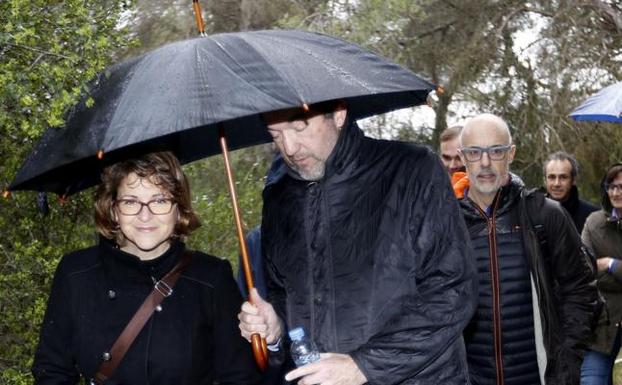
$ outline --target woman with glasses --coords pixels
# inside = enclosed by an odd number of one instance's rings
[[[104,170],[101,183],[96,191],[95,223],[101,235],[99,245],[71,253],[63,257],[56,271],[33,365],[35,384],[76,384],[83,379],[94,383],[119,384],[253,384],[259,379],[248,343],[239,336],[237,312],[243,302],[228,262],[199,252],[186,250],[184,239],[200,225],[191,205],[189,186],[177,160],[170,152],[159,152],[114,164]],[[163,301],[157,305],[114,371],[102,381],[100,365],[118,357],[112,346],[145,299],[154,290],[154,286],[165,292]],[[174,268],[181,268],[181,274],[172,288],[162,284],[165,276]]]
[[[606,301],[607,307],[601,314],[593,342],[584,358],[581,375],[581,385],[606,385],[611,384],[611,377],[614,360],[620,348],[620,325],[622,318],[622,164],[615,164],[608,169],[603,182],[602,201],[602,210],[594,212],[587,218],[582,234],[583,242],[593,251],[597,258],[598,287]]]

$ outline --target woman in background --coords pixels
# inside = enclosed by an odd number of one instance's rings
[[[603,182],[602,201],[602,210],[594,212],[587,218],[582,234],[583,243],[593,251],[597,258],[598,288],[606,300],[606,307],[601,314],[597,327],[594,341],[585,355],[581,371],[581,385],[606,385],[611,384],[613,363],[620,349],[620,323],[622,319],[622,172],[622,164],[615,164],[608,169]]]

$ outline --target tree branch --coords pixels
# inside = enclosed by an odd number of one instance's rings
[[[462,12],[464,12],[464,9],[459,7],[455,4],[452,2],[448,0],[442,0],[441,2],[447,5],[452,8]]]
[[[414,37],[413,39],[417,39],[425,37],[436,33],[437,32],[443,31],[453,25],[457,22],[457,20],[453,20],[430,30],[422,33]]]
[[[18,44],[8,43],[7,46],[19,49],[27,50],[43,54],[44,55],[52,56],[61,58],[66,59],[72,62],[73,63],[75,63],[75,60],[65,55],[55,53],[37,48],[31,47],[26,46]]]
[[[535,8],[528,6],[523,6],[522,9],[526,12],[538,14],[545,17],[552,18],[556,17],[556,14],[552,13],[536,8]]]
[[[607,21],[613,25],[618,33],[622,33],[622,12],[616,9],[612,6],[600,0],[592,0],[590,6],[602,17]]]

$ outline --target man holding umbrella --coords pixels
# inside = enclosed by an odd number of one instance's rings
[[[432,151],[416,145],[366,138],[355,122],[348,119],[348,106],[342,101],[331,101],[264,114],[263,119],[284,160],[285,175],[265,189],[262,230],[269,294],[265,301],[254,290],[239,314],[241,334],[249,340],[252,333],[260,333],[281,359],[288,348],[284,342],[287,329],[302,326],[323,353],[320,360],[289,372],[285,379],[303,384],[389,384],[466,384],[468,379],[462,331],[475,310],[476,281],[469,238],[443,167]]]

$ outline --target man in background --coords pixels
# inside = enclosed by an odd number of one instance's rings
[[[449,175],[450,179],[455,172],[464,172],[465,168],[458,151],[460,138],[459,138],[462,126],[457,125],[448,128],[443,131],[440,136],[439,156]]]
[[[547,196],[548,197],[557,201],[566,209],[571,216],[576,227],[579,233],[581,233],[586,219],[590,213],[598,210],[598,207],[584,200],[580,199],[576,184],[579,168],[577,160],[571,155],[563,151],[559,151],[549,155],[543,166],[543,172]]]

